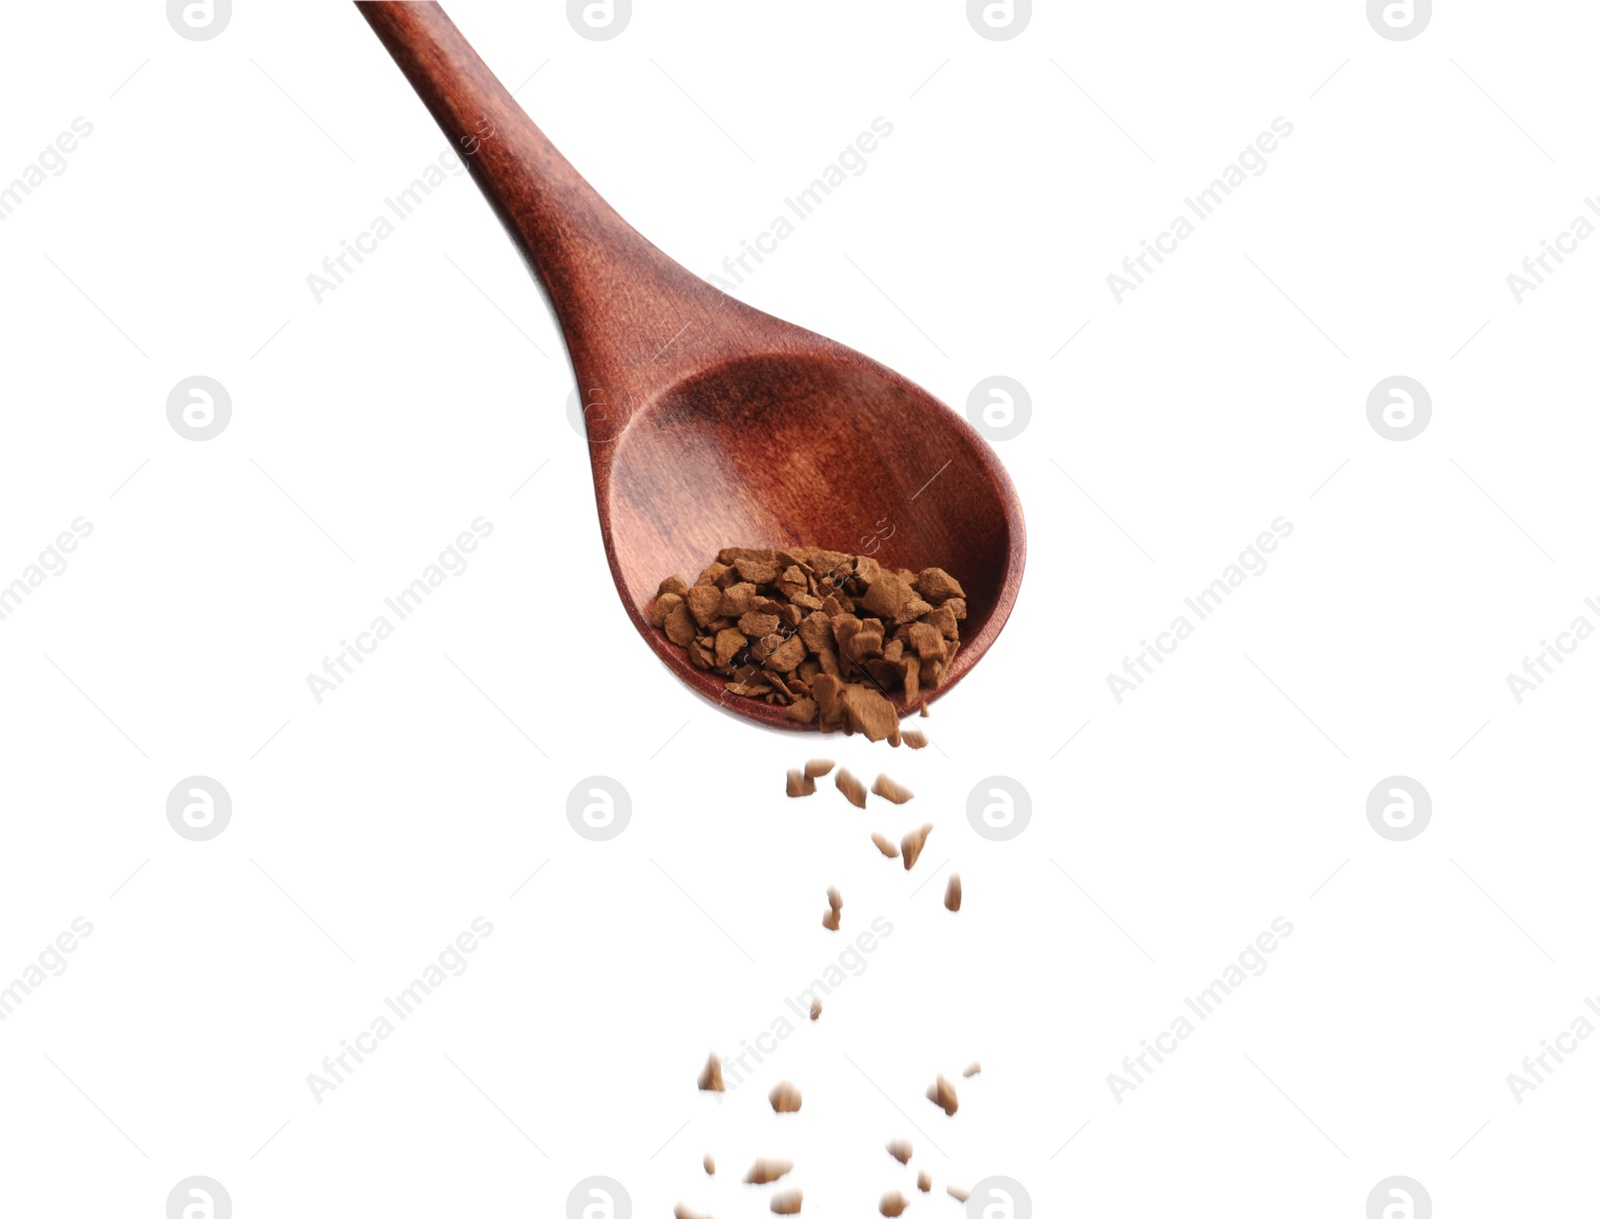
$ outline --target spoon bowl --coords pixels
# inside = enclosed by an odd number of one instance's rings
[[[689,378],[634,414],[597,489],[611,521],[609,556],[625,605],[646,640],[679,677],[723,706],[786,727],[798,727],[779,708],[728,695],[722,678],[694,669],[685,652],[648,624],[647,610],[664,575],[680,574],[690,582],[725,544],[778,548],[806,545],[872,555],[890,567],[941,566],[958,575],[969,597],[962,648],[937,696],[961,678],[997,634],[1014,599],[1013,565],[1022,565],[1022,530],[996,458],[966,422],[914,384],[845,348],[819,349],[802,357],[790,352],[743,357]],[[910,710],[897,690],[891,698],[903,714]]]
[[[1012,611],[1024,566],[1025,530],[1015,491],[998,458],[966,420],[918,385],[850,348],[772,317],[720,292],[673,261],[624,222],[553,148],[481,61],[436,3],[358,0],[358,7],[448,136],[463,148],[467,165],[549,296],[569,349],[584,411],[600,523],[612,575],[629,616],[649,646],[682,681],[724,710],[779,728],[816,731],[785,717],[783,708],[728,694],[723,678],[701,671],[647,619],[660,580],[676,573],[691,582],[724,546],[812,546],[871,556],[890,568],[942,567],[963,584],[969,606],[960,649],[941,687],[922,695],[929,702],[951,689],[982,657]],[[902,715],[912,710],[898,691],[890,697]]]

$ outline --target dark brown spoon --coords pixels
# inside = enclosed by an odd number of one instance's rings
[[[1001,630],[1015,602],[1024,566],[1025,532],[1019,501],[999,460],[965,419],[920,387],[852,349],[760,312],[717,290],[666,256],[619,217],[545,138],[435,3],[359,0],[358,7],[466,163],[548,295],[564,335],[584,404],[600,525],[613,577],[629,615],[646,642],[683,682],[724,709],[775,727],[800,728],[777,707],[727,693],[723,679],[694,669],[685,654],[648,623],[647,610],[663,577],[681,573],[690,583],[723,546],[814,546],[874,556],[891,567],[943,567],[962,583],[969,599],[961,647],[937,698],[975,666]]]

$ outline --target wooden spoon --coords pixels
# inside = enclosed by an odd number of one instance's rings
[[[801,728],[778,707],[727,693],[724,678],[694,669],[685,653],[649,624],[647,610],[663,577],[679,573],[691,583],[723,546],[814,546],[872,555],[891,568],[944,567],[969,594],[962,646],[936,698],[962,679],[995,640],[1015,603],[1024,565],[1025,533],[1020,504],[1001,463],[965,419],[916,384],[849,348],[752,308],[714,288],[665,255],[617,215],[532,123],[436,3],[359,0],[358,7],[468,166],[548,295],[566,342],[583,400],[600,525],[613,577],[629,616],[649,646],[689,687],[726,710],[779,728]]]

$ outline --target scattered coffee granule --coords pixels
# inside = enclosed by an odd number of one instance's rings
[[[789,769],[786,776],[786,793],[788,797],[793,798],[811,795],[815,792],[815,784],[814,779],[808,778],[798,769]]]
[[[977,1061],[975,1061],[963,1070],[963,1076],[967,1078],[973,1077],[981,1072],[981,1064]]]
[[[888,696],[898,692],[907,706],[916,706],[924,691],[942,686],[960,645],[958,623],[967,617],[966,595],[960,584],[940,568],[889,569],[873,558],[805,546],[782,550],[728,546],[691,586],[676,575],[662,581],[648,611],[649,621],[687,654],[694,667],[723,677],[730,692],[785,707],[790,720],[900,744],[899,718]]]
[[[971,1191],[954,1185],[947,1185],[947,1193],[957,1201],[965,1203],[968,1199]]]
[[[681,1203],[676,1205],[673,1212],[675,1219],[712,1219],[712,1217],[693,1210]]]
[[[948,879],[944,900],[945,907],[952,912],[960,912],[962,900],[962,887],[959,874],[951,873]]]
[[[885,1145],[890,1155],[902,1164],[907,1164],[912,1157],[913,1151],[912,1144],[905,1140],[894,1140]]]
[[[791,1113],[801,1110],[802,1100],[800,1090],[790,1082],[784,1081],[776,1085],[769,1094],[769,1100],[776,1113]]]
[[[840,927],[840,916],[843,905],[842,896],[836,887],[830,886],[827,892],[830,909],[823,917],[822,921],[825,928],[831,931],[838,931]]]
[[[902,737],[903,743],[913,749],[922,749],[928,744],[927,737],[921,730],[902,730]]]
[[[904,804],[913,798],[914,794],[911,790],[891,779],[886,775],[880,773],[875,780],[871,790],[875,794],[896,804]]]
[[[714,1050],[710,1055],[698,1079],[699,1090],[724,1092],[725,1088],[720,1060]]]
[[[889,858],[897,858],[900,853],[899,848],[890,840],[882,834],[874,832],[871,839],[883,855]]]
[[[749,1170],[743,1181],[747,1184],[766,1184],[778,1180],[793,1170],[794,1165],[791,1161],[763,1158],[756,1161]]]
[[[865,809],[867,791],[864,785],[846,769],[840,768],[835,777],[836,788],[854,805],[859,808]]]
[[[714,1175],[716,1170],[714,1158],[709,1152],[704,1157],[703,1163],[705,1172],[709,1175]]]
[[[929,823],[906,834],[902,840],[901,846],[904,868],[908,871],[913,868],[923,849],[928,835],[934,827]]]
[[[813,996],[811,1002],[809,1015],[811,1022],[818,1020],[823,1010],[821,1002],[819,998]]]
[[[880,1201],[880,1213],[892,1219],[903,1214],[909,1203],[898,1191],[884,1194]]]
[[[773,1213],[783,1215],[800,1214],[802,1209],[803,1193],[799,1190],[793,1190],[776,1196],[771,1199],[770,1208]]]
[[[918,1189],[922,1192],[927,1193],[931,1191],[932,1179],[930,1174],[926,1170],[919,1172],[917,1183]]]
[[[954,1088],[945,1077],[939,1074],[934,1085],[930,1085],[927,1094],[929,1100],[943,1109],[947,1116],[952,1116],[958,1111],[959,1103]]]
[[[804,769],[805,778],[812,779],[824,776],[833,769],[834,763],[831,759],[814,759],[807,762]]]

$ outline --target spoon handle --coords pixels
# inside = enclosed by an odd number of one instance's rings
[[[455,147],[546,290],[580,374],[602,371],[623,390],[647,393],[656,377],[648,365],[658,344],[662,312],[691,315],[716,306],[717,291],[680,267],[628,225],[557,151],[480,58],[438,4],[395,0],[357,0],[357,7]]]

